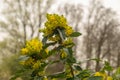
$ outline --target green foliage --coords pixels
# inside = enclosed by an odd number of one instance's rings
[[[16,74],[16,76],[18,76],[18,72],[20,75],[19,71],[20,73],[21,68],[22,70],[22,65],[20,65],[18,59],[17,59],[19,55],[14,55],[4,58],[3,59],[3,60],[1,64],[2,64],[0,67],[0,80],[9,80],[9,78],[10,78],[12,74]],[[23,80],[24,80],[24,79],[23,78]]]
[[[78,32],[74,32],[69,36],[73,37],[77,37],[81,35],[82,34]]]
[[[120,68],[119,66],[116,70],[115,74],[113,76],[114,79],[112,80],[120,80]]]
[[[24,78],[27,74],[29,80],[52,80],[56,79],[56,80],[60,79],[71,80],[102,80],[106,79],[108,80],[112,80],[112,78],[110,79],[108,79],[108,74],[107,76],[106,71],[111,71],[112,69],[109,63],[107,62],[106,61],[102,71],[96,73],[90,70],[84,69],[81,68],[73,54],[74,54],[73,48],[74,44],[72,40],[74,38],[72,37],[77,37],[81,35],[81,33],[77,32],[74,31],[67,23],[67,21],[64,16],[60,16],[56,14],[47,14],[47,20],[45,24],[45,28],[40,30],[43,34],[43,38],[41,42],[38,38],[35,38],[26,42],[26,46],[25,47],[21,49],[21,55],[19,59],[22,66],[20,70],[11,78],[11,80],[15,80],[18,77],[22,77]],[[63,69],[62,71],[50,74],[47,74],[47,68],[53,64],[59,63],[60,61],[63,65]],[[52,56],[54,56],[56,55],[60,56],[56,59],[58,60],[53,60],[48,59]],[[99,61],[96,59],[95,59],[95,60]],[[26,75],[24,75],[25,73]]]
[[[95,76],[88,78],[88,80],[102,80],[102,77],[100,76]]]
[[[113,69],[109,63],[110,62],[105,61],[104,63],[103,72],[104,70],[108,71],[112,71]]]

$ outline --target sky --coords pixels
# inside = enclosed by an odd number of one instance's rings
[[[120,0],[103,0],[103,5],[108,8],[111,8],[119,13],[120,11]],[[89,1],[91,0],[61,0],[62,2],[66,2],[76,4],[80,3],[81,4],[84,6],[88,6],[89,5]],[[101,1],[102,0],[100,0],[100,1]],[[60,1],[59,0],[59,2],[60,2]]]
[[[110,8],[111,8],[115,11],[120,15],[120,0],[103,0],[103,3],[105,7]],[[89,7],[89,1],[91,0],[54,0],[56,1],[55,6],[57,6],[59,3],[61,5],[66,2],[69,3],[74,4],[78,4],[79,3],[85,7]],[[2,2],[5,0],[0,0],[0,19],[2,19],[1,11],[3,10],[4,6],[4,4]],[[4,39],[2,38],[6,35],[4,34],[2,34],[0,31],[0,41]],[[55,8],[56,8],[57,7],[55,7]]]
[[[103,0],[105,6],[111,8],[119,13],[120,13],[120,0]],[[62,5],[61,3],[65,3],[65,2],[74,4],[78,4],[79,3],[83,5],[84,6],[88,6],[89,5],[89,1],[91,0],[55,0],[56,2]],[[2,2],[5,0],[0,0],[0,13],[3,7],[4,9],[4,4]],[[57,6],[57,5],[56,4],[56,6]],[[0,17],[1,17],[1,16],[0,15]]]

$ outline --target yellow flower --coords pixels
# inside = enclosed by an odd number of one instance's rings
[[[27,48],[22,48],[21,50],[21,54],[24,55],[28,54],[28,52],[29,52]]]
[[[110,75],[109,77],[108,75],[107,80],[113,80],[113,79]]]
[[[45,49],[45,51],[47,54],[47,56],[49,52],[48,49]]]
[[[44,80],[48,80],[48,78],[46,76],[42,79]]]
[[[66,47],[70,47],[73,46],[73,42],[72,38],[68,38],[61,44]]]
[[[55,21],[56,19],[56,15],[54,14],[55,15],[49,14],[47,14],[47,19],[50,21]]]
[[[43,46],[41,41],[39,39],[35,38],[31,40],[26,42],[26,47],[21,49],[21,54],[23,55],[27,55],[36,53],[40,53],[41,49],[42,51],[42,46]]]
[[[57,80],[57,78],[53,78],[52,80]]]
[[[25,65],[25,61],[21,61],[19,62],[21,65]]]
[[[96,72],[94,76],[99,76],[103,77],[102,80],[105,80],[107,78],[107,74],[104,72]]]
[[[85,80],[87,80],[87,78],[82,79]]]
[[[37,69],[41,66],[41,62],[39,61],[38,60],[35,64],[34,62],[33,69]]]
[[[73,30],[71,26],[68,26],[66,18],[62,15],[60,16],[56,14],[47,14],[47,20],[45,24],[45,28],[41,31],[44,33],[44,36],[52,35],[55,30],[56,32],[56,29],[64,29],[65,31],[65,35],[68,36],[73,32]],[[56,40],[56,38],[52,38],[55,40]]]
[[[38,73],[39,76],[44,76],[45,75],[45,71],[41,71],[39,72]]]
[[[67,53],[63,50],[61,50],[61,58],[63,58],[67,57]]]
[[[39,39],[35,38],[36,39],[33,39],[29,41],[27,41],[26,45],[26,49],[30,52],[28,53],[40,53],[41,49],[42,51],[42,46],[43,46],[41,41]]]
[[[29,57],[26,61],[25,59],[25,64],[23,65],[30,66],[34,64],[34,59],[30,58]]]
[[[68,26],[66,26],[65,29],[65,34],[68,36],[72,34],[73,32],[73,31],[72,27]]]

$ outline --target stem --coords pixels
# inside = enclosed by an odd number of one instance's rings
[[[69,62],[68,65],[69,65],[72,77],[74,78],[74,72],[71,64]],[[62,40],[63,43],[64,39],[64,38],[62,33],[59,28],[58,30],[57,28],[57,32],[58,31],[60,36]]]
[[[68,63],[71,70],[71,73],[74,79],[74,72],[72,66]]]

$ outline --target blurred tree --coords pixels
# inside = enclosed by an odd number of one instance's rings
[[[2,14],[4,18],[4,20],[0,20],[0,27],[1,31],[5,33],[7,35],[7,39],[3,40],[5,41],[0,42],[0,55],[4,56],[3,57],[3,64],[7,65],[9,65],[5,67],[11,67],[6,70],[9,70],[11,74],[10,75],[16,71],[16,68],[13,67],[16,66],[18,67],[15,61],[16,58],[13,60],[8,59],[10,58],[13,58],[10,56],[14,56],[20,51],[21,47],[25,46],[26,42],[26,40],[30,39],[37,36],[38,37],[40,37],[39,31],[38,31],[41,26],[43,26],[42,22],[44,22],[45,18],[44,18],[47,12],[51,7],[53,2],[53,0],[4,0],[4,10],[3,8]],[[5,61],[10,61],[9,63],[13,64],[14,65],[10,65]],[[15,55],[11,55],[13,54],[15,54]],[[9,55],[7,54],[11,54]],[[8,56],[10,57],[8,58]],[[7,75],[6,77],[8,77]],[[5,80],[7,80],[6,78]],[[12,69],[13,68],[15,69]]]
[[[31,0],[21,0],[23,1],[19,0],[4,0],[6,6],[5,7],[4,11],[1,13],[5,14],[3,15],[5,19],[4,21],[0,21],[1,25],[1,26],[8,34],[9,35],[14,38],[17,37],[17,39],[21,39],[19,40],[21,41],[25,44],[26,40],[35,37],[36,34],[39,38],[39,33],[38,29],[41,27],[43,20],[44,22],[44,17],[47,12],[50,8],[51,6],[51,2],[52,4],[53,0],[49,1],[51,0],[35,0],[37,1]],[[23,39],[25,41],[22,41]]]
[[[5,34],[8,35],[7,40],[8,41],[4,41],[4,43],[7,42],[6,45],[6,47],[4,47],[0,50],[3,50],[3,48],[7,49],[11,49],[10,52],[13,53],[18,53],[20,48],[20,46],[24,46],[26,41],[27,40],[32,38],[36,36],[38,37],[40,36],[39,33],[38,29],[42,26],[42,22],[44,21],[44,17],[48,10],[49,10],[53,0],[49,1],[51,0],[35,0],[37,1],[31,0],[21,0],[23,1],[19,0],[4,0],[5,8],[2,13],[4,17],[5,20],[0,20],[0,27]],[[6,56],[6,52],[4,52],[5,54]],[[3,53],[2,51],[1,53]]]
[[[108,60],[108,61],[112,61],[112,53],[114,50],[114,45],[112,45],[118,42],[118,41],[116,42],[115,36],[117,35],[116,32],[118,31],[117,26],[119,26],[118,23],[117,19],[115,17],[115,12],[110,9],[105,8],[101,3],[101,2],[96,0],[92,0],[90,5],[88,9],[88,14],[85,25],[84,29],[86,33],[85,37],[84,35],[84,39],[83,41],[86,55],[87,59],[94,58],[94,57],[97,58],[95,66],[96,71],[99,71],[100,70],[100,66],[99,59],[103,59],[104,58]],[[86,65],[86,68],[90,68],[91,65],[93,68],[93,63],[92,66],[89,60],[88,61]]]
[[[114,46],[110,48],[115,50],[113,51],[115,52],[111,52],[114,54],[111,54],[112,58],[111,56],[112,60],[112,64],[114,64],[114,67],[118,67],[116,68],[120,67],[120,31],[118,31],[117,30],[116,34],[113,39],[114,41],[115,42],[111,45],[115,45]],[[119,26],[118,29],[119,30]]]
[[[18,70],[20,67],[20,65],[18,65],[17,61],[16,61],[18,57],[17,58],[15,54],[14,56],[8,57],[10,56],[5,56],[7,57],[2,59],[5,60],[1,63],[0,70],[1,71],[0,74],[0,80],[9,80],[11,76],[11,74],[15,73],[17,69]],[[19,66],[19,67],[18,68],[18,66]]]

